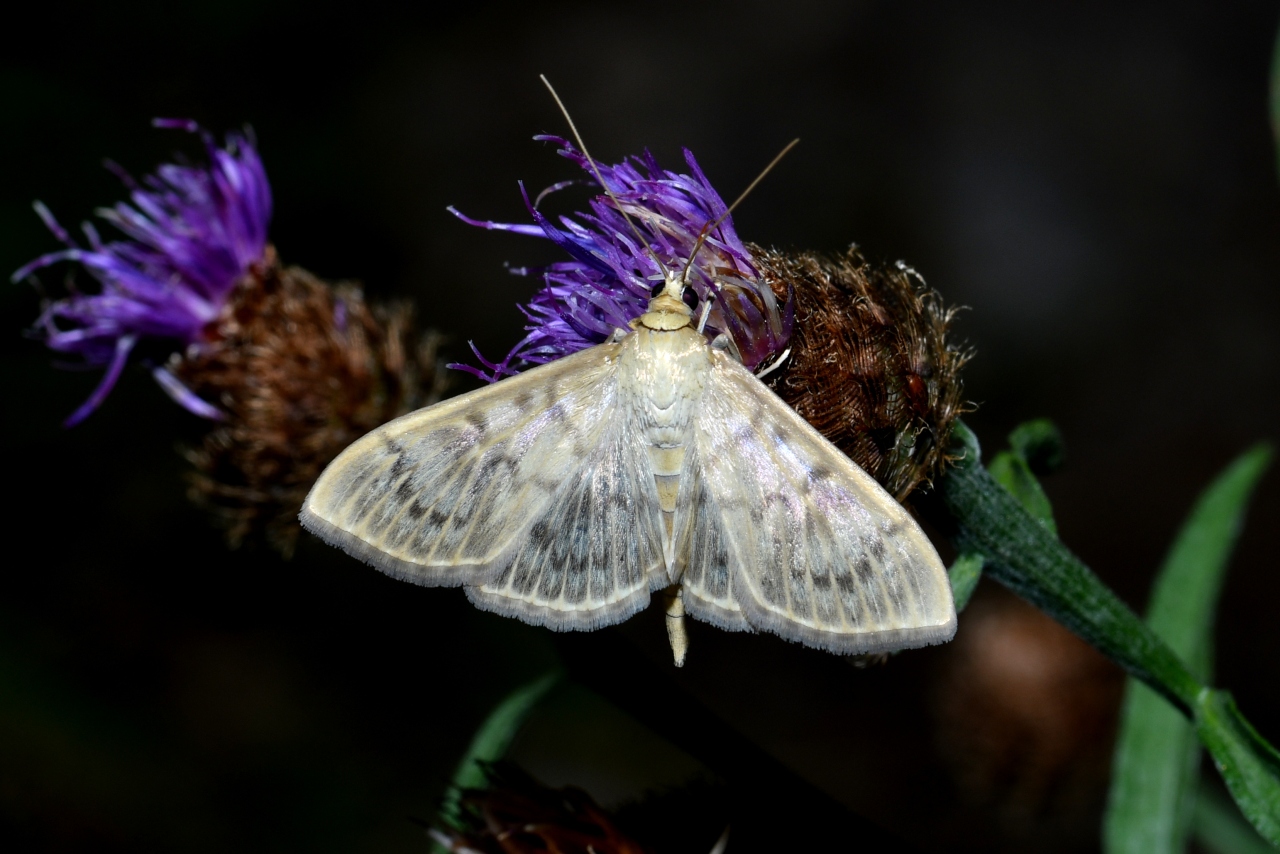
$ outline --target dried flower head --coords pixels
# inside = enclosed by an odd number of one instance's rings
[[[436,348],[440,337],[431,331],[418,336],[409,304],[367,305],[359,287],[350,283],[327,284],[301,268],[279,266],[270,247],[265,261],[252,267],[233,293],[210,342],[170,361],[170,370],[195,393],[218,404],[227,415],[188,456],[196,467],[191,495],[199,503],[213,510],[225,525],[233,547],[249,535],[261,533],[282,552],[290,554],[299,531],[297,515],[308,490],[325,466],[349,443],[395,417],[440,399],[445,372],[438,370]]]
[[[959,372],[971,354],[948,339],[955,312],[908,267],[873,268],[853,249],[840,258],[780,252],[740,241],[728,216],[712,229],[689,269],[689,281],[700,302],[713,297],[706,333],[710,339],[727,332],[744,364],[755,371],[790,347],[789,357],[765,379],[778,394],[900,500],[939,471],[954,421],[963,410]],[[490,382],[601,342],[645,311],[653,284],[662,280],[662,267],[684,270],[704,229],[725,213],[723,201],[686,150],[691,176],[660,169],[648,153],[613,166],[599,165],[601,179],[614,196],[598,195],[591,202],[592,213],[561,218],[559,228],[538,211],[538,201],[571,182],[551,187],[528,206],[536,225],[520,225],[474,220],[453,212],[471,225],[549,238],[574,258],[538,270],[547,284],[522,310],[529,321],[526,335],[500,363],[482,360],[485,370],[458,365]],[[561,153],[594,176],[586,157],[560,137],[537,137],[557,142]],[[618,207],[630,214],[649,247],[638,242]]]
[[[683,152],[691,175],[661,169],[649,151],[615,165],[597,164],[601,180],[612,195],[598,195],[590,201],[591,212],[561,217],[558,227],[537,209],[544,197],[576,182],[554,184],[532,202],[524,195],[534,226],[474,220],[450,208],[455,215],[472,225],[548,238],[573,258],[541,268],[518,268],[518,274],[542,274],[546,285],[522,310],[528,319],[527,334],[500,363],[492,363],[477,354],[485,369],[457,366],[491,382],[599,343],[645,311],[655,285],[663,283],[665,270],[688,271],[687,282],[700,303],[713,299],[705,332],[710,339],[724,333],[730,337],[744,364],[753,369],[784,350],[791,333],[793,306],[786,293],[778,297],[763,283],[749,248],[738,238],[722,198],[709,183],[690,151]],[[557,136],[534,137],[556,143],[560,153],[596,179],[590,162],[569,142]],[[644,240],[638,241],[622,212],[630,216]]]
[[[67,248],[35,260],[14,274],[15,280],[62,260],[80,263],[101,285],[99,294],[75,294],[47,305],[38,324],[47,346],[108,368],[99,387],[66,423],[78,423],[103,401],[139,340],[154,339],[171,350],[168,360],[152,366],[153,376],[172,397],[195,414],[218,420],[199,448],[187,454],[195,466],[191,496],[217,513],[233,546],[251,534],[262,534],[283,552],[290,553],[298,532],[297,514],[308,489],[321,470],[351,441],[394,417],[439,398],[443,376],[436,363],[436,334],[417,335],[408,305],[368,306],[355,284],[329,285],[297,267],[282,268],[266,238],[272,194],[260,159],[250,138],[230,133],[222,149],[191,121],[156,121],[157,125],[201,133],[209,159],[206,166],[164,164],[138,184],[121,173],[131,190],[130,201],[99,213],[129,238],[104,244],[92,226],[84,225],[88,248],[78,247],[41,204],[36,209]]]
[[[138,183],[116,168],[130,191],[130,200],[98,213],[129,239],[103,243],[92,224],[83,224],[87,248],[77,244],[42,204],[36,203],[37,212],[66,249],[39,257],[13,274],[15,282],[42,268],[63,261],[79,262],[99,283],[100,293],[71,295],[47,305],[36,326],[50,349],[79,356],[87,365],[106,367],[102,381],[86,402],[65,421],[68,427],[81,421],[99,405],[117,381],[131,352],[142,338],[166,341],[176,350],[205,343],[237,281],[264,255],[272,204],[270,188],[251,137],[228,133],[224,148],[190,121],[156,120],[156,126],[202,133],[208,159],[207,166],[165,164]],[[183,406],[202,417],[218,418],[218,410],[192,393],[162,366],[152,370],[160,385]]]
[[[856,247],[833,259],[812,253],[787,253],[753,247],[763,279],[778,293],[795,293],[797,309],[790,359],[764,380],[791,406],[900,501],[943,467],[952,425],[965,410],[960,372],[972,353],[950,340],[951,326],[957,310],[947,307],[916,272],[902,263],[878,267],[867,263]]]
[[[644,854],[648,850],[622,833],[607,813],[584,791],[571,787],[552,789],[540,783],[512,763],[485,765],[487,788],[462,790],[459,794],[460,826],[452,829],[431,829],[430,834],[445,850],[459,854],[539,854]]]

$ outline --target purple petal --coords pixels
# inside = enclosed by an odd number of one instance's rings
[[[152,119],[152,126],[157,128],[166,129],[178,129],[193,133],[199,132],[200,127],[195,121],[190,119],[162,118],[157,117]]]
[[[82,421],[100,405],[117,381],[123,369],[129,354],[136,342],[136,336],[128,335],[116,339],[114,354],[106,372],[88,399],[62,423],[65,428],[73,427]]]
[[[152,369],[152,376],[169,397],[193,414],[211,420],[225,420],[225,414],[220,409],[206,402],[185,386],[180,380],[164,367],[157,367]]]
[[[41,202],[38,200],[32,204],[35,211],[45,225],[54,235],[61,242],[68,245],[74,245],[71,240],[68,233],[60,225],[50,210]]]
[[[544,229],[537,225],[529,225],[500,223],[492,221],[474,219],[463,214],[452,206],[448,206],[446,210],[462,221],[470,225],[487,229],[505,231],[539,237],[545,237]]]
[[[481,359],[490,370],[470,369],[475,375],[493,380],[527,365],[544,363],[600,342],[646,310],[651,285],[669,271],[688,271],[688,283],[702,300],[716,294],[705,331],[709,337],[728,332],[747,366],[753,369],[786,346],[794,320],[794,304],[790,297],[782,308],[758,273],[751,255],[736,233],[724,202],[711,185],[691,152],[683,151],[690,176],[661,169],[650,151],[616,164],[592,163],[570,143],[559,136],[541,135],[534,138],[555,143],[560,153],[613,193],[591,198],[589,213],[560,217],[560,226],[554,225],[537,209],[544,196],[573,182],[559,182],[530,202],[522,184],[520,189],[535,225],[513,225],[458,217],[478,227],[544,236],[566,251],[574,259],[538,268],[513,268],[511,272],[543,276],[544,286],[522,310],[528,319],[527,334],[498,366]],[[624,211],[644,237],[638,241]]]
[[[156,119],[154,125],[200,134],[207,154],[207,166],[164,164],[138,182],[117,166],[109,165],[130,190],[129,200],[99,211],[99,215],[118,229],[125,239],[104,242],[90,224],[84,227],[89,249],[80,248],[44,206],[36,202],[36,212],[65,249],[40,256],[12,274],[15,281],[60,261],[80,264],[100,285],[99,293],[73,294],[48,306],[37,323],[50,349],[77,354],[89,365],[108,365],[108,375],[93,397],[70,419],[73,424],[93,410],[115,382],[125,355],[141,337],[167,339],[176,350],[201,340],[238,281],[264,256],[272,204],[270,187],[251,137],[229,133],[222,148],[192,120]],[[163,374],[156,378],[182,405],[208,418],[208,405],[166,381]]]

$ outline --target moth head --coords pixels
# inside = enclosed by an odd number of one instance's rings
[[[686,292],[694,293],[684,282],[682,271],[668,270],[664,274],[664,281],[654,287],[646,312],[639,319],[640,325],[650,329],[662,331],[672,331],[693,325],[693,307],[685,301]],[[691,302],[697,306],[696,296]]]

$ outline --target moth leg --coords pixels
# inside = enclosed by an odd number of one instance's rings
[[[791,354],[791,348],[788,347],[771,363],[766,367],[756,373],[757,379],[762,379],[780,367]]]
[[[669,642],[672,649],[675,667],[682,667],[688,652],[688,637],[684,619],[685,615],[682,586],[677,584],[667,588],[664,592],[666,624]]]
[[[697,326],[697,331],[699,335],[703,334],[708,320],[710,311],[715,298],[715,292],[711,291],[704,303],[699,322]]]
[[[722,352],[729,356],[737,362],[741,364],[742,358],[736,344],[730,335],[722,332],[713,339],[709,346],[714,351]]]

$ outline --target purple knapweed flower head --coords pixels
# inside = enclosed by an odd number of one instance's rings
[[[529,320],[527,334],[500,363],[492,363],[476,352],[485,369],[452,364],[490,382],[605,341],[615,329],[622,328],[645,312],[654,287],[664,282],[664,271],[687,272],[687,280],[701,307],[708,298],[713,299],[705,330],[709,339],[727,333],[746,367],[754,369],[786,347],[795,314],[791,298],[781,307],[759,271],[751,253],[736,234],[726,206],[687,149],[683,152],[691,175],[661,169],[649,151],[615,165],[598,164],[599,178],[613,195],[600,194],[590,201],[591,212],[561,217],[557,226],[537,209],[547,194],[576,182],[562,182],[547,189],[533,203],[520,185],[534,224],[506,224],[472,219],[449,207],[450,211],[470,225],[548,238],[573,258],[541,268],[517,268],[516,274],[542,274],[546,285],[521,309]],[[587,171],[591,184],[598,180],[587,158],[564,138],[543,135],[534,138],[559,144],[559,153]],[[643,238],[640,242],[621,212],[626,211]]]
[[[209,162],[204,166],[165,164],[138,183],[116,168],[130,191],[130,200],[97,212],[128,238],[104,243],[91,223],[82,225],[87,246],[78,245],[40,202],[34,206],[49,229],[67,248],[36,259],[13,274],[14,282],[56,262],[69,261],[82,265],[101,285],[98,294],[74,294],[46,305],[37,323],[37,331],[52,350],[78,356],[89,366],[106,366],[105,374],[92,395],[65,422],[68,427],[81,421],[101,403],[117,380],[132,350],[143,338],[171,342],[175,351],[200,342],[219,316],[236,283],[267,252],[266,232],[272,205],[270,189],[252,138],[229,133],[222,148],[192,121],[155,120],[156,127],[181,129],[202,134]],[[162,365],[152,368],[156,380],[176,401],[197,415],[217,419],[220,411],[192,393]]]

